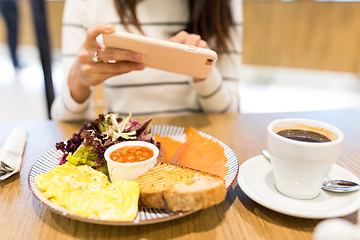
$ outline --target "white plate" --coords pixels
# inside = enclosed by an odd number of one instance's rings
[[[322,190],[319,196],[310,200],[301,200],[295,199],[285,196],[277,191],[275,187],[274,177],[272,169],[271,163],[261,155],[259,155],[246,161],[240,166],[238,178],[238,183],[243,192],[253,200],[261,205],[278,212],[288,215],[305,218],[316,219],[320,219],[338,217],[347,215],[357,211],[360,207],[360,191],[349,193],[335,193]],[[340,166],[335,164],[332,168],[327,178],[328,180],[335,179],[345,179],[360,183],[360,181],[356,176]]]
[[[30,190],[38,200],[52,211],[70,218],[86,222],[107,225],[139,225],[155,223],[176,219],[193,213],[195,211],[179,212],[166,212],[162,210],[149,208],[139,208],[139,212],[135,220],[126,222],[116,221],[106,221],[93,218],[85,217],[75,214],[64,208],[57,205],[45,198],[36,185],[35,180],[36,176],[47,172],[58,165],[62,156],[62,152],[58,150],[54,147],[47,152],[36,161],[32,167],[29,174],[28,183]],[[203,132],[199,132],[200,135],[207,138],[216,140],[224,149],[225,155],[228,160],[226,164],[229,168],[229,170],[225,178],[226,187],[229,189],[235,180],[239,170],[239,165],[238,160],[235,154],[226,144],[215,138]],[[163,125],[152,125],[152,135],[157,134],[164,136],[168,136],[178,141],[185,142],[184,128],[175,126]]]

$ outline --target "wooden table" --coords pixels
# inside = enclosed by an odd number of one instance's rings
[[[258,204],[246,196],[236,183],[229,190],[225,201],[218,205],[175,220],[156,224],[137,226],[108,226],[85,223],[70,219],[52,212],[42,205],[31,193],[28,187],[28,175],[31,167],[40,156],[59,142],[69,137],[80,129],[83,123],[66,123],[49,121],[31,122],[0,123],[0,145],[1,147],[14,126],[20,126],[28,132],[28,140],[20,173],[0,182],[0,239],[8,240],[17,239],[47,239],[158,239],[249,239],[253,240],[260,239],[311,239],[314,228],[321,220],[305,219],[284,215],[268,209]],[[353,110],[336,110],[330,111],[288,113],[192,115],[177,117],[168,117],[154,118],[154,124],[163,124],[181,126],[192,126],[221,140],[234,150],[239,160],[240,164],[252,157],[260,154],[262,149],[266,149],[266,127],[273,119],[280,118],[295,117],[308,118],[325,121],[338,127],[345,133],[345,139],[341,155],[338,164],[360,177],[360,113]],[[355,224],[356,220],[356,213],[343,217]]]

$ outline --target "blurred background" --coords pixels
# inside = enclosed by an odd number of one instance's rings
[[[241,70],[239,90],[242,113],[282,112],[348,108],[360,109],[360,1],[296,1],[244,0],[243,4],[244,26],[243,49],[243,63]],[[61,32],[61,24],[64,1],[44,1],[43,12],[38,0],[17,0],[18,22],[18,39],[17,52],[19,68],[14,68],[7,40],[7,26],[2,14],[0,18],[0,121],[44,120],[49,118],[48,108],[52,98],[61,88],[64,81],[60,62]],[[97,89],[97,97],[96,101],[97,111],[101,112],[105,107],[100,95],[101,89]],[[41,22],[45,22],[45,27],[35,23]],[[48,56],[43,53],[49,47]],[[0,0],[1,4],[11,0]],[[45,86],[44,75],[47,83]],[[49,94],[53,90],[53,95]]]

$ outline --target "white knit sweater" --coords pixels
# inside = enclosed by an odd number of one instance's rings
[[[141,71],[136,71],[110,78],[103,83],[104,96],[108,107],[108,111],[116,112],[126,116],[130,111],[134,116],[141,115],[158,115],[181,114],[204,112],[234,112],[239,110],[238,83],[239,69],[241,65],[242,39],[243,24],[241,0],[232,0],[231,4],[236,26],[231,30],[232,42],[230,53],[218,53],[218,59],[212,73],[203,81],[194,83],[191,77],[159,70],[147,68]],[[51,109],[52,118],[69,121],[74,120],[94,119],[93,93],[84,103],[79,104],[72,99],[67,83],[67,78],[71,67],[74,62],[81,45],[85,39],[87,28],[98,23],[110,23],[116,25],[116,31],[126,31],[120,20],[112,0],[66,0],[63,16],[62,41],[62,54],[65,80],[63,91],[57,95]],[[168,39],[184,28],[188,18],[187,1],[183,0],[145,0],[139,2],[137,6],[137,15],[143,31],[146,36],[161,39]],[[130,32],[140,34],[134,26],[130,25]],[[207,44],[211,48],[211,41]],[[97,41],[102,41],[100,36]]]

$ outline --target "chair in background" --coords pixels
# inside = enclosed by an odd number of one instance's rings
[[[41,61],[44,75],[45,86],[48,112],[48,118],[51,119],[50,113],[50,109],[54,99],[54,90],[51,71],[50,47],[48,34],[46,14],[44,0],[31,0],[31,5],[33,16],[36,32],[37,43],[39,48]]]
[[[17,48],[18,40],[18,11],[17,4],[15,0],[11,0],[3,1],[0,0],[0,11],[5,21],[6,26],[7,30],[7,39],[10,50],[11,56],[13,63],[14,67],[17,68],[19,67],[19,64],[16,52]]]

